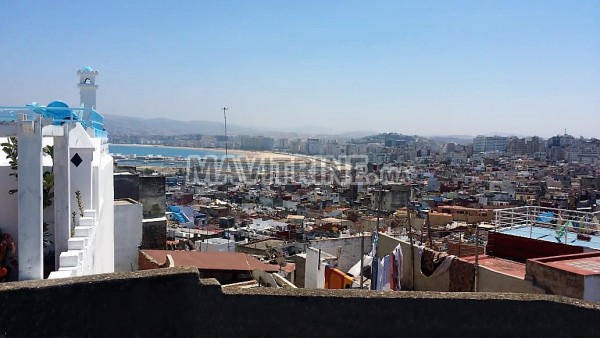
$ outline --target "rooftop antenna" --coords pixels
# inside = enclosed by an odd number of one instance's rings
[[[226,116],[226,111],[229,109],[226,107],[222,107],[224,108],[220,108],[223,110],[224,118],[224,124],[225,142],[225,155],[227,158],[228,152],[228,144],[227,133]]]

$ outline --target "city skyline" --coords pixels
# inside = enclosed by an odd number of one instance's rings
[[[600,4],[591,1],[572,4],[556,1],[524,3],[513,1],[498,3],[454,2],[450,3],[382,2],[304,2],[300,4],[269,2],[188,3],[183,5],[149,2],[135,4],[112,1],[100,4],[80,2],[60,6],[52,3],[2,3],[0,9],[11,15],[0,24],[0,45],[4,51],[0,71],[0,97],[4,104],[21,105],[35,100],[44,105],[57,98],[78,107],[75,70],[88,65],[99,70],[98,110],[103,113],[146,118],[166,117],[181,120],[202,120],[222,122],[221,106],[230,107],[228,124],[272,129],[293,130],[295,126],[313,126],[340,132],[363,130],[378,132],[394,131],[414,135],[471,135],[501,133],[549,137],[566,132],[574,136],[600,137],[595,127],[600,120],[600,48],[597,43],[600,25],[596,17]]]

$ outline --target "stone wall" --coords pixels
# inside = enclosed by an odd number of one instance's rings
[[[462,242],[461,243],[457,242],[448,241],[447,246],[447,253],[453,255],[460,257],[472,256],[476,254],[478,250],[480,255],[485,253],[485,246],[480,244],[478,248],[473,244],[469,244]]]
[[[0,331],[7,337],[57,336],[68,337],[277,337],[303,337],[316,335],[325,337],[418,336],[464,337],[469,336],[502,337],[511,336],[600,337],[600,326],[594,324],[600,317],[600,305],[557,296],[475,293],[377,292],[362,290],[323,290],[262,288],[223,290],[215,280],[199,280],[197,270],[193,268],[171,268],[80,277],[74,278],[0,284]]]

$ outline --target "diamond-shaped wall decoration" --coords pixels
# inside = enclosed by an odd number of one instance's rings
[[[71,159],[71,162],[77,167],[83,162],[82,158],[76,153],[75,154]]]

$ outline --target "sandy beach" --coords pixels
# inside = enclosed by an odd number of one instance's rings
[[[314,165],[322,165],[329,166],[333,164],[330,160],[324,159],[314,156],[299,154],[293,154],[268,151],[251,151],[236,149],[228,149],[228,153],[236,157],[253,161],[259,161],[264,164],[269,163],[273,164],[279,162],[287,162],[290,164],[295,163],[295,165],[307,165],[309,161]],[[215,152],[224,153],[224,149],[218,148],[184,147],[152,145],[124,144],[114,144],[120,146],[146,147],[151,148],[168,148],[179,149],[200,150],[210,152]],[[158,166],[150,164],[145,164],[143,165],[137,165],[138,169],[149,169],[160,173],[164,175],[168,175],[175,174],[183,168],[168,166]]]
[[[304,160],[311,160],[314,158],[304,155],[283,153],[267,151],[252,151],[236,149],[228,149],[228,154],[234,155],[240,157],[256,159],[269,159],[283,161],[288,161],[293,160],[297,161]],[[152,148],[163,148],[186,149],[209,151],[207,152],[215,151],[223,153],[225,152],[225,148],[213,148],[191,147],[173,146],[151,145],[129,144],[110,144],[108,145],[123,146],[145,147]]]

